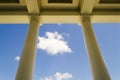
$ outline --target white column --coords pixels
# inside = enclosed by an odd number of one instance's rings
[[[90,64],[93,77],[93,80],[111,80],[108,72],[103,58],[98,45],[93,31],[91,24],[90,18],[86,16],[84,17],[82,17],[82,21],[81,22],[82,26],[82,30],[84,38],[85,46],[87,51],[87,55],[89,59]]]
[[[18,69],[15,79],[16,80],[33,80],[34,66],[36,54],[37,39],[38,37],[39,25],[39,21],[38,16],[31,16],[30,19],[30,23],[26,39],[23,50],[20,60],[20,61]]]

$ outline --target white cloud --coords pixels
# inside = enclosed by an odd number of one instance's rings
[[[20,59],[19,55],[18,57],[17,55],[15,58],[16,61],[19,61]]]
[[[71,78],[72,78],[72,74],[71,74],[67,72],[68,73],[62,73],[58,72],[56,73],[52,76],[47,76],[44,78],[40,78],[40,80],[67,80]]]
[[[62,73],[58,72],[54,75],[56,78],[56,80],[66,80],[72,77],[72,74],[68,73]]]
[[[46,51],[48,54],[53,55],[67,53],[71,53],[72,51],[70,47],[68,46],[67,41],[65,41],[61,33],[60,35],[58,32],[51,33],[53,32],[46,32],[46,33],[45,37],[38,37],[38,43],[37,47],[42,50]]]

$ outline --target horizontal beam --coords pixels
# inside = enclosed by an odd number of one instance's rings
[[[63,10],[59,11],[53,10],[41,10],[41,14],[39,15],[40,19],[40,21],[42,24],[47,23],[78,23],[78,25],[80,21],[80,17],[82,17],[82,16],[79,12],[79,10]],[[115,22],[120,22],[120,10],[94,10],[91,16],[91,19],[92,23],[104,23],[108,22],[106,23],[110,22],[114,23]],[[13,12],[7,11],[3,11],[1,12],[0,13],[0,24],[5,24],[7,23],[14,24],[18,23],[16,24],[24,24],[29,22],[29,14],[25,11],[23,11],[19,12],[21,11]]]

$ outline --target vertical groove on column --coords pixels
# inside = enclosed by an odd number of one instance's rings
[[[33,80],[34,65],[35,61],[36,53],[37,40],[38,36],[39,25],[39,21],[38,16],[34,16],[34,15],[30,17],[30,22],[28,31],[26,39],[22,53],[20,60],[19,67],[18,65],[18,70],[16,75],[15,80]]]
[[[89,59],[90,64],[93,77],[93,80],[111,80],[108,72],[103,58],[98,45],[97,42],[97,41],[94,34],[91,24],[91,22],[89,16],[84,16],[86,17],[82,17],[82,21],[81,22],[82,26],[82,30],[84,38],[85,46],[87,51],[87,55]]]

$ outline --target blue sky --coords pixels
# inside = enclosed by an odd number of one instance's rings
[[[43,43],[40,43],[38,48],[37,49],[37,55],[36,59],[34,76],[34,80],[47,80],[48,77],[48,80],[59,80],[62,76],[61,80],[92,80],[89,64],[84,44],[81,27],[76,24],[63,24],[59,25],[55,24],[45,24],[40,27],[39,34],[40,40],[46,40],[46,42],[42,44]],[[28,27],[28,24],[0,24],[0,80],[14,80],[15,74],[18,66],[19,60],[19,56],[21,55],[22,50]],[[119,77],[120,71],[120,48],[120,35],[119,37],[120,31],[120,24],[118,23],[111,23],[107,24],[99,23],[95,23],[97,24],[93,24],[93,29],[95,33],[100,48],[103,55],[112,80],[120,80],[120,75]],[[54,49],[55,47],[59,45],[59,43],[63,43],[64,49],[62,47]],[[57,37],[57,39],[52,37],[52,39],[51,38],[47,33],[58,36]],[[49,42],[49,39],[53,41],[53,47]],[[46,44],[45,43],[49,44],[49,48]],[[16,60],[17,55],[18,57]]]

